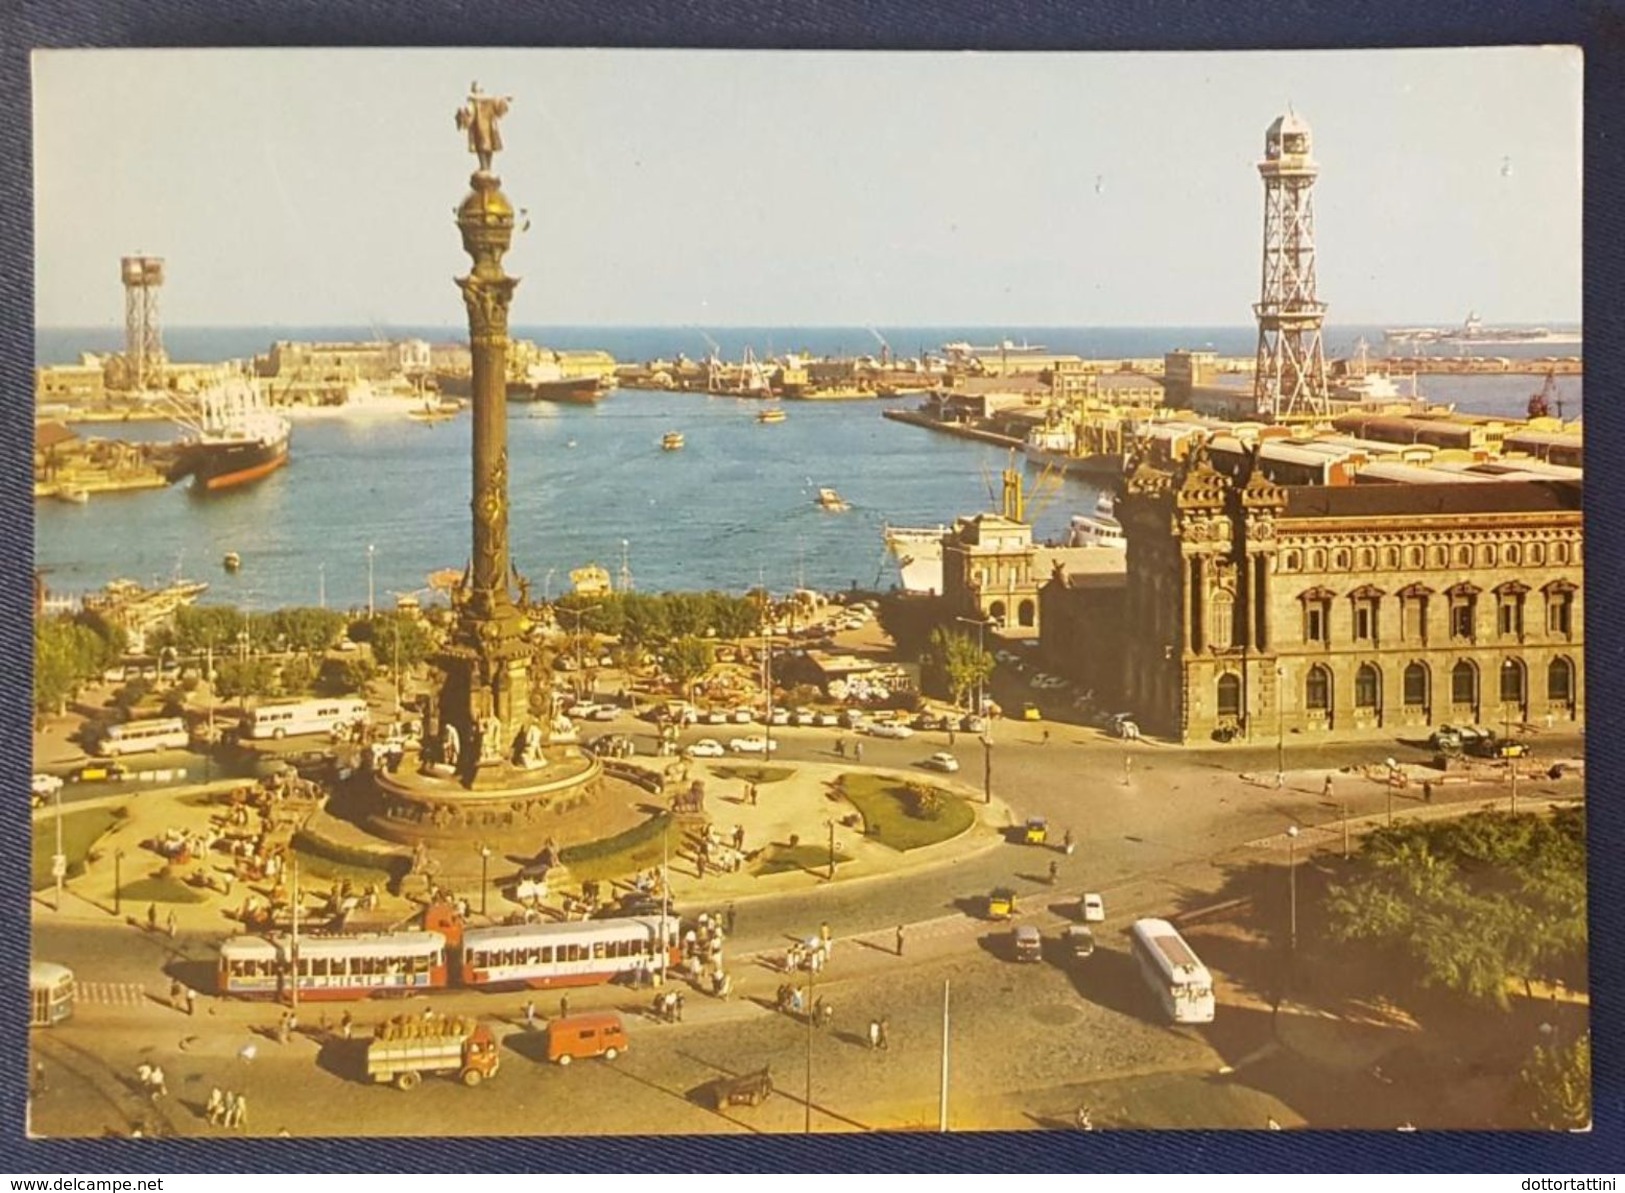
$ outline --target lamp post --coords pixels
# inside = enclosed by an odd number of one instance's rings
[[[811,1134],[812,1048],[813,1029],[815,1016],[813,1008],[814,991],[816,984],[817,968],[810,968],[807,995],[804,1010],[806,1021],[806,1043],[804,1105],[804,1134]]]
[[[1275,669],[1275,700],[1277,708],[1277,764],[1276,785],[1277,791],[1284,786],[1284,705],[1282,681],[1285,670],[1278,664]]]
[[[52,872],[55,883],[55,900],[53,910],[60,912],[64,898],[64,888],[67,866],[67,861],[63,846],[63,817],[61,799],[61,785],[58,785],[54,793],[55,817],[55,850],[52,860]]]
[[[546,573],[544,583],[544,601],[550,603],[551,601],[551,583],[557,569],[550,567]]]
[[[1296,824],[1288,826],[1287,832],[1289,855],[1289,953],[1295,954],[1297,931],[1296,888],[1295,877],[1295,844],[1300,831]]]
[[[121,865],[124,854],[122,847],[114,850],[115,883],[114,898],[114,913],[116,917],[122,915],[122,882]]]
[[[487,917],[488,875],[488,866],[492,851],[489,846],[482,843],[478,849],[481,860],[481,888],[480,911],[482,918]]]
[[[1396,783],[1398,763],[1391,757],[1384,760],[1387,769],[1386,790],[1386,820],[1387,826],[1391,827],[1393,822],[1393,794]]]
[[[1343,856],[1345,861],[1350,858],[1350,843],[1349,804],[1346,798],[1342,803],[1343,837]]]
[[[984,803],[990,804],[991,800],[992,749],[993,743],[991,737],[991,726],[989,722],[980,739],[984,749]]]
[[[368,582],[368,615],[369,621],[374,617],[375,611],[374,576],[374,561],[375,547],[372,543],[367,548]]]

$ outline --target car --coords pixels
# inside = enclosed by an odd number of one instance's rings
[[[1106,917],[1103,899],[1100,893],[1091,893],[1083,894],[1079,904],[1079,912],[1081,920],[1085,923],[1103,922]]]
[[[1095,953],[1095,940],[1092,930],[1082,925],[1069,925],[1063,931],[1061,937],[1062,947],[1065,955],[1074,960],[1085,960]]]
[[[900,722],[878,722],[869,726],[867,731],[870,735],[878,738],[897,739],[905,739],[913,736],[914,730],[907,725]]]
[[[1000,664],[1009,665],[1017,663],[1019,661],[1017,656],[1010,652],[1003,650],[999,650],[994,652],[995,661]]]
[[[127,779],[129,772],[125,765],[117,761],[93,760],[82,765],[72,773],[72,779],[77,782],[118,782]]]
[[[32,775],[31,786],[31,802],[36,806],[41,805],[56,795],[64,787],[64,782],[60,777],[49,774],[40,773]]]
[[[740,707],[733,710],[730,715],[731,723],[740,724],[751,724],[755,718],[752,710],[746,707]]]
[[[818,712],[815,717],[815,723],[821,727],[840,727],[841,723],[840,716],[833,712]]]
[[[1467,751],[1476,757],[1500,759],[1514,759],[1526,757],[1530,752],[1527,743],[1513,738],[1499,736],[1490,731],[1481,736],[1466,742]]]
[[[849,729],[856,729],[863,725],[868,718],[862,709],[854,708],[847,708],[840,713],[840,724]]]
[[[1050,676],[1042,672],[1036,672],[1029,678],[1029,686],[1036,689],[1047,687]]]
[[[577,667],[574,659],[567,655],[560,655],[554,661],[553,665],[556,670],[566,672],[575,671]],[[340,649],[347,649],[341,643]],[[353,643],[349,648],[354,649]]]
[[[705,724],[720,725],[729,723],[729,714],[727,710],[718,708],[709,710],[704,713],[702,719]]]
[[[939,752],[931,755],[922,761],[920,765],[925,768],[941,771],[945,773],[955,773],[961,768],[957,759],[953,754],[945,752]]]
[[[959,721],[959,729],[964,732],[971,733],[984,733],[987,729],[987,722],[984,718],[973,715],[966,715]]]
[[[769,723],[774,726],[785,726],[790,725],[791,715],[788,710],[781,708],[775,708],[772,712],[769,719]]]
[[[815,724],[816,717],[815,713],[807,709],[797,709],[792,711],[790,719],[791,724],[797,726],[811,726]]]
[[[1039,721],[1043,719],[1041,710],[1037,704],[1030,702],[1023,704],[1023,710],[1022,715],[1024,720],[1033,721]]]
[[[611,705],[596,705],[587,715],[587,719],[601,722],[613,720],[616,715],[616,708]]]
[[[736,753],[767,753],[778,748],[778,741],[772,741],[761,735],[752,735],[747,737],[732,739],[729,743],[729,749]]]
[[[1430,747],[1437,752],[1446,753],[1460,752],[1464,748],[1465,735],[1472,731],[1448,724],[1442,724],[1434,731],[1429,740]]]
[[[1018,962],[1038,962],[1042,960],[1042,936],[1037,926],[1032,924],[1018,924],[1011,931],[1011,944],[1014,960]]]
[[[689,757],[724,757],[725,751],[721,743],[714,739],[704,738],[691,743],[684,751],[685,755]]]

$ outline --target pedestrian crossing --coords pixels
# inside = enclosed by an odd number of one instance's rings
[[[81,981],[76,985],[76,1000],[81,1003],[130,1006],[143,1004],[146,1000],[145,986],[141,983]]]

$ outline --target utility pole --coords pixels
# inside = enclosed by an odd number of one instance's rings
[[[811,1101],[812,1081],[812,1043],[815,1014],[813,1008],[814,991],[816,984],[817,968],[810,968],[807,995],[804,1010],[806,1021],[806,1043],[804,1105],[804,1134],[810,1134],[812,1105]]]
[[[54,794],[55,816],[55,850],[52,860],[52,874],[55,881],[55,898],[53,910],[60,912],[63,905],[67,861],[63,845],[63,817],[61,799],[61,787],[59,783]]]
[[[827,821],[828,831],[828,880],[833,882],[835,875],[836,858],[835,839],[835,821],[831,819]]]
[[[375,616],[374,567],[375,546],[370,543],[367,547],[368,579],[368,617],[370,621]]]
[[[296,1011],[298,1007],[299,991],[299,954],[298,950],[299,938],[299,922],[300,900],[298,864],[296,860],[291,863],[292,924],[290,953],[291,977],[291,1008]]]
[[[1350,858],[1350,841],[1349,804],[1345,798],[1342,805],[1343,831],[1343,856],[1345,861]]]
[[[1296,824],[1288,827],[1287,832],[1289,856],[1289,952],[1295,955],[1297,932],[1297,920],[1295,850],[1295,843],[1300,831]]]
[[[984,748],[984,803],[991,804],[992,743],[991,734],[991,723],[989,722],[981,737],[981,742]]]
[[[948,1133],[950,1030],[950,982],[945,978],[943,992],[943,1009],[940,1083],[939,1088],[939,1132]]]

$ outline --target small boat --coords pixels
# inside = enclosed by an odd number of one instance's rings
[[[851,509],[850,504],[846,501],[834,490],[830,488],[819,488],[815,503],[821,508],[830,512],[843,512]]]
[[[428,397],[420,408],[408,412],[408,417],[419,422],[432,423],[446,420],[455,417],[464,407],[464,403],[459,400],[440,397]]]
[[[674,451],[682,449],[685,445],[684,435],[680,432],[672,431],[665,434],[661,441],[661,448],[666,451]]]
[[[234,551],[230,551],[225,554],[222,560],[222,565],[226,571],[234,573],[240,569],[242,561],[240,555]]]
[[[83,505],[88,503],[89,495],[85,489],[69,485],[63,485],[56,490],[54,496],[59,500],[72,504]]]
[[[782,408],[774,407],[759,412],[756,416],[756,421],[763,424],[771,424],[784,422],[787,418],[787,414]]]

